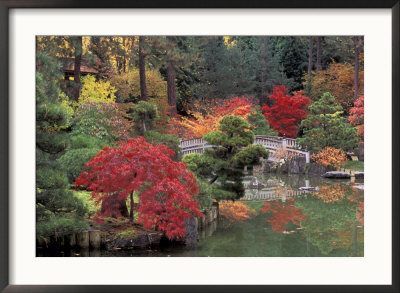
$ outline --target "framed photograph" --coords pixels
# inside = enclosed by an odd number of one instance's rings
[[[1,292],[150,292],[154,291],[305,292],[376,292],[399,292],[399,221],[398,217],[399,139],[399,1],[299,1],[216,2],[186,3],[177,0],[167,4],[160,1],[126,3],[122,1],[0,1],[0,100],[2,112],[0,125],[1,201],[0,273]]]

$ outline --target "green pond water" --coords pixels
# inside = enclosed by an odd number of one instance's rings
[[[261,189],[253,189],[247,188],[244,202],[256,212],[251,218],[243,221],[230,221],[222,219],[213,223],[199,233],[199,241],[195,247],[189,247],[168,243],[156,248],[145,250],[132,250],[126,251],[120,250],[111,252],[105,251],[71,251],[60,253],[38,252],[38,256],[129,256],[138,257],[142,256],[179,257],[326,257],[360,257],[364,256],[363,195],[363,181],[323,179],[321,177],[259,175],[256,182],[265,186]],[[302,192],[299,187],[318,187],[320,191],[310,192]],[[249,175],[245,181],[245,185],[255,181],[254,176]],[[269,207],[267,212],[265,207]]]

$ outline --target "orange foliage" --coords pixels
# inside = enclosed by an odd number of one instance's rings
[[[338,168],[347,160],[345,152],[343,150],[334,148],[332,147],[325,147],[324,149],[317,153],[311,155],[311,159],[318,163],[319,164],[326,166],[331,166],[335,168]]]
[[[314,193],[312,193],[313,195],[327,203],[335,202],[341,200],[345,197],[347,191],[345,186],[338,184],[333,184],[331,185],[321,186],[318,192]]]
[[[247,206],[246,204],[242,202],[222,201],[219,204],[219,211],[221,216],[225,218],[229,221],[231,222],[242,221],[246,220],[250,218],[256,214],[256,211]]]
[[[349,63],[332,63],[326,70],[322,70],[313,74],[312,81],[311,96],[315,99],[321,97],[323,93],[328,92],[334,96],[337,104],[339,104],[343,107],[345,111],[349,110],[353,103],[354,97],[354,65]],[[359,90],[358,95],[362,95],[364,92],[364,72],[362,68],[359,72]],[[361,60],[362,56],[360,56]]]
[[[364,199],[363,192],[360,192],[358,189],[354,188],[355,191],[357,191],[347,198],[349,201],[357,203],[357,207],[356,214],[357,219],[361,225],[364,225]]]
[[[191,109],[186,112],[191,116],[171,119],[170,123],[173,125],[174,131],[179,131],[181,138],[201,137],[208,133],[218,130],[219,122],[224,116],[229,115],[240,116],[246,119],[251,114],[252,104],[249,98],[243,97],[235,97],[224,102],[222,106],[218,106],[217,101],[213,100],[203,103],[197,101],[193,103]]]
[[[286,225],[290,222],[297,226],[300,226],[300,221],[304,220],[308,217],[302,214],[302,208],[296,208],[294,204],[294,199],[288,199],[285,205],[282,203],[277,201],[271,202],[266,201],[260,211],[265,214],[265,213],[272,212],[272,217],[266,221],[271,224],[272,231],[283,233],[286,228]]]

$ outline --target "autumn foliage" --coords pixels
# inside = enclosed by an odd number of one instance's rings
[[[76,187],[84,185],[87,189],[92,191],[92,198],[98,204],[114,194],[118,193],[118,199],[126,199],[132,193],[136,191],[139,195],[138,221],[147,229],[157,229],[166,233],[169,239],[182,237],[185,233],[184,220],[194,215],[201,216],[198,204],[193,197],[198,191],[198,186],[195,177],[191,172],[186,170],[186,164],[179,162],[174,162],[171,158],[175,153],[164,145],[154,146],[146,142],[142,136],[135,139],[129,139],[127,143],[122,143],[116,148],[105,147],[85,165],[89,171],[82,172],[75,182]],[[115,211],[107,211],[110,213]]]
[[[342,106],[345,111],[347,112],[353,104],[354,98],[354,64],[346,63],[332,63],[326,70],[322,70],[315,73],[312,78],[311,96],[315,99],[321,97],[323,93],[328,92],[332,94],[336,98],[335,103]],[[359,90],[358,94],[362,95],[364,91],[364,72],[362,68],[359,72]],[[361,64],[363,60],[363,57],[361,54],[360,58]]]
[[[270,224],[273,231],[278,232],[284,232],[284,231],[289,223],[290,222],[296,226],[300,226],[300,221],[304,220],[308,217],[302,214],[302,208],[296,208],[294,204],[294,199],[289,199],[284,203],[276,201],[270,202],[271,201],[266,201],[260,211],[264,214],[271,212],[273,216],[267,220]]]
[[[264,115],[268,121],[271,127],[281,135],[285,135],[294,139],[297,135],[298,127],[302,119],[307,118],[307,113],[306,109],[311,102],[310,98],[305,96],[303,91],[298,92],[291,96],[287,95],[288,89],[284,85],[274,86],[272,94],[267,97],[275,103],[271,107],[265,104],[262,108]]]
[[[321,165],[327,166],[331,166],[338,169],[347,159],[346,157],[346,153],[342,150],[331,147],[325,147],[324,149],[315,154],[311,154],[311,159],[315,161],[317,163]]]
[[[313,195],[314,196],[322,200],[326,203],[329,203],[339,201],[345,198],[346,192],[348,191],[345,186],[344,186],[340,184],[333,184],[331,185],[321,186],[318,192],[312,193]]]
[[[219,204],[219,209],[220,215],[226,219],[230,222],[244,221],[248,219],[249,219],[256,214],[256,211],[247,206],[246,203],[241,202],[225,201],[220,201]]]
[[[347,197],[348,200],[357,204],[356,215],[357,221],[362,225],[364,225],[364,197],[363,192],[353,187],[353,188],[356,192],[351,195],[352,196]]]
[[[354,105],[355,106],[350,109],[350,113],[349,120],[350,124],[354,126],[357,126],[358,130],[358,134],[363,142],[364,136],[364,96],[362,95],[355,101]]]
[[[210,101],[205,103],[195,102],[193,103],[192,110],[187,111],[190,116],[184,117],[178,117],[171,119],[170,123],[173,125],[173,130],[181,132],[179,134],[182,138],[201,137],[213,131],[218,131],[219,121],[225,116],[231,115],[236,116],[240,116],[245,119],[251,114],[252,104],[249,98],[243,97],[237,97],[224,101],[222,105],[218,105],[217,101]]]

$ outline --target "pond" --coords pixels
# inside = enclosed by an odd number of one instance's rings
[[[221,220],[213,223],[204,230],[199,233],[199,241],[196,247],[186,247],[182,245],[167,244],[153,249],[124,251],[120,250],[111,252],[101,251],[65,252],[56,256],[126,256],[219,257],[362,257],[364,253],[363,194],[363,181],[325,179],[320,177],[307,177],[299,175],[269,175],[257,175],[258,184],[263,184],[262,189],[254,189],[246,188],[246,194],[242,201],[254,211],[249,219],[238,221]],[[318,187],[319,191],[301,191],[299,187]],[[254,176],[249,175],[245,180],[245,185],[255,181]],[[39,252],[37,256],[51,256],[45,253]]]

